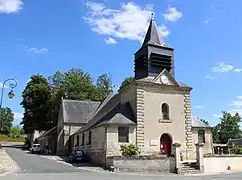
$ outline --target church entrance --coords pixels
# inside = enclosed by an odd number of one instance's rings
[[[160,150],[161,154],[168,155],[168,156],[171,155],[172,137],[171,139],[171,136],[169,134],[165,133],[161,135],[160,140]]]

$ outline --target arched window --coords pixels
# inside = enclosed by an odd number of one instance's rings
[[[161,108],[162,112],[162,116],[164,120],[169,120],[169,108],[168,104],[164,103],[163,103]]]
[[[199,130],[198,131],[198,143],[205,143],[205,131],[201,129]]]

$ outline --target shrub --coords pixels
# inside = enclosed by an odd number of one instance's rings
[[[242,147],[236,146],[232,148],[231,151],[233,154],[242,154]]]
[[[120,150],[122,154],[122,156],[127,157],[135,156],[139,154],[139,150],[138,147],[132,144],[128,144],[130,145],[121,145],[120,148],[121,148]]]

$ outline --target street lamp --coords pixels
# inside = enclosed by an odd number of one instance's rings
[[[13,78],[9,78],[7,79],[3,82],[1,94],[0,105],[0,120],[1,118],[1,113],[2,103],[3,99],[4,87],[7,82],[11,82],[9,85],[9,86],[11,89],[11,90],[8,94],[8,96],[11,100],[15,95],[13,91],[13,90],[17,85],[17,81]]]

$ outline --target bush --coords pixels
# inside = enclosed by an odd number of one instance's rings
[[[128,144],[130,145],[121,145],[120,148],[121,148],[120,150],[122,154],[122,156],[127,157],[135,156],[139,154],[139,150],[138,147],[132,144]]]
[[[233,154],[242,154],[242,147],[236,146],[232,148],[231,151]]]

